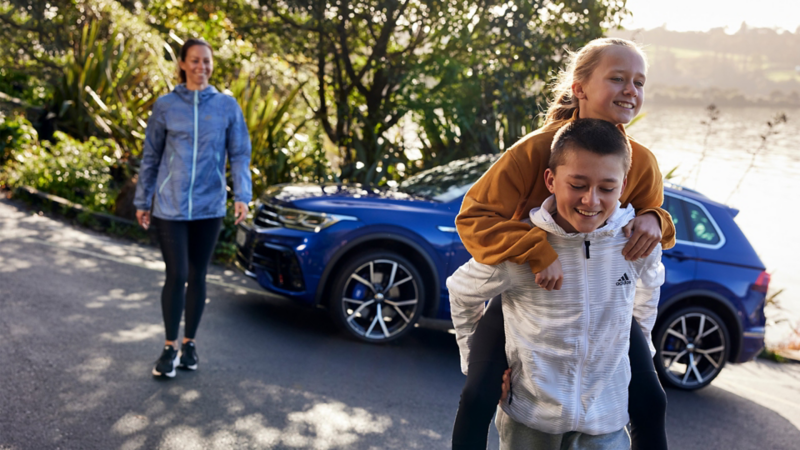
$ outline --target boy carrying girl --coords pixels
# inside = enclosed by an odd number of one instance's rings
[[[487,299],[501,294],[505,320],[506,354],[511,370],[511,391],[498,408],[496,420],[502,449],[629,449],[630,442],[624,428],[628,421],[628,387],[631,369],[628,357],[631,318],[636,317],[654,355],[650,334],[656,318],[660,287],[664,280],[660,244],[647,258],[629,262],[621,255],[627,239],[621,229],[636,215],[632,206],[621,208],[619,200],[627,181],[626,177],[632,159],[627,137],[611,123],[595,119],[578,119],[562,127],[555,135],[545,181],[552,196],[530,212],[530,224],[547,232],[548,241],[558,254],[564,273],[562,290],[545,290],[538,286],[529,267],[508,262],[490,266],[471,260],[456,271],[447,281],[451,304],[451,312],[461,356],[462,371],[466,374],[471,339]]]

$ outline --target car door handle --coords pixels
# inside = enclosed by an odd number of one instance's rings
[[[664,253],[664,256],[682,261],[686,260],[691,258],[689,256],[680,251],[671,251],[673,252]]]

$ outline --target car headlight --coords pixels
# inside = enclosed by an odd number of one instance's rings
[[[318,232],[340,221],[358,221],[356,217],[321,212],[307,211],[265,204],[259,215],[267,216],[260,222],[265,223],[279,223],[287,228],[296,229],[306,231]]]

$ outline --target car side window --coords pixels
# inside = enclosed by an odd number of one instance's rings
[[[682,206],[682,201],[668,195],[664,195],[664,203],[662,208],[669,212],[676,230],[676,240],[691,241],[689,234],[689,230],[685,218],[684,210]]]
[[[704,211],[699,206],[685,201],[684,203],[689,220],[689,226],[691,233],[692,241],[699,243],[713,245],[720,242],[720,237],[711,221]]]

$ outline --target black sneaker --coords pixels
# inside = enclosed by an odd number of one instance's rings
[[[172,345],[166,345],[152,372],[154,376],[164,376],[170,378],[175,377],[176,373],[175,369],[178,363],[178,352]]]
[[[193,341],[189,341],[189,342],[182,344],[181,351],[180,362],[179,367],[183,369],[192,370],[196,370],[198,365],[199,359],[198,355],[197,355],[195,343]]]

